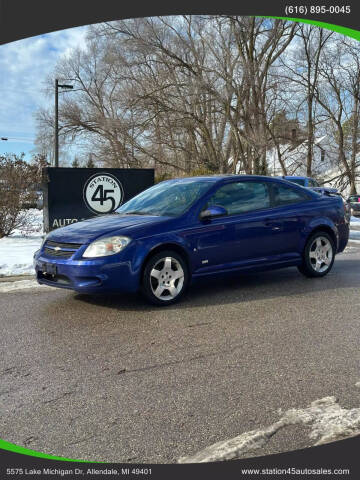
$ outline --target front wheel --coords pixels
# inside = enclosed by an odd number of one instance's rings
[[[144,270],[142,281],[142,292],[151,303],[162,306],[172,304],[179,300],[183,294],[187,286],[189,277],[187,265],[181,255],[174,251],[163,251],[156,254],[148,260]]]
[[[317,232],[308,239],[303,254],[303,263],[298,268],[301,273],[308,277],[321,277],[326,275],[332,268],[335,256],[335,248],[333,239],[325,232]]]

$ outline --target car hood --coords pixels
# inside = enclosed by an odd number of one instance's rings
[[[93,218],[72,224],[52,231],[48,236],[48,240],[66,243],[79,243],[84,244],[92,242],[97,238],[109,234],[128,234],[130,229],[134,229],[134,227],[139,227],[161,223],[170,219],[171,217],[143,215],[130,215],[112,214]]]

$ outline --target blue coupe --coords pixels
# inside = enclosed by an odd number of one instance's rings
[[[112,214],[94,218],[57,229],[47,235],[40,250],[35,253],[34,262],[38,283],[69,289],[82,293],[123,292],[142,291],[151,302],[160,305],[168,305],[180,299],[190,282],[198,278],[227,272],[272,269],[295,266],[307,277],[322,277],[331,270],[336,254],[344,250],[349,238],[349,223],[341,197],[320,194],[282,179],[260,176],[223,175],[175,179],[162,182],[144,191],[124,204]]]

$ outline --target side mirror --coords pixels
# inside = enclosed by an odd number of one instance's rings
[[[215,205],[211,206],[204,210],[200,213],[200,219],[202,220],[214,218],[227,215],[228,213],[226,209],[224,207]]]

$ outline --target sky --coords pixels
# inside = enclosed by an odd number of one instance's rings
[[[0,155],[6,153],[25,153],[25,158],[29,159],[35,147],[34,142],[36,134],[35,113],[39,107],[44,106],[49,102],[54,102],[54,98],[48,99],[44,93],[45,81],[52,72],[57,62],[61,56],[69,54],[73,48],[85,46],[86,27],[78,27],[20,40],[0,46],[0,137],[8,138],[7,142],[0,139]]]

